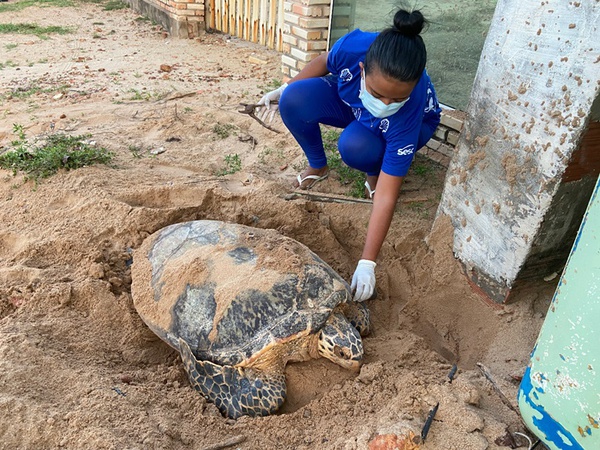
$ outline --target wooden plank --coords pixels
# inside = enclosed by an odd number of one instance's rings
[[[268,0],[261,0],[260,5],[260,16],[259,20],[260,26],[259,30],[260,35],[260,39],[259,41],[261,45],[266,45],[267,29],[268,13],[268,9],[267,4]]]
[[[245,2],[244,23],[244,39],[248,41],[250,41],[251,37],[250,26],[251,8],[252,0],[244,0]]]
[[[230,6],[228,20],[229,18],[229,32],[232,36],[237,34],[236,27],[236,18],[237,0],[229,0]]]
[[[216,25],[215,24],[215,0],[210,0],[209,5],[210,10],[209,21],[209,29],[214,30]]]
[[[284,13],[284,0],[278,0],[278,14],[276,30],[277,30],[277,45],[276,50],[283,51],[283,35]]]
[[[236,9],[236,19],[237,23],[236,25],[237,29],[237,33],[236,33],[239,38],[243,38],[243,23],[244,5],[244,1],[246,0],[237,0]]]
[[[229,18],[230,0],[224,0],[222,15],[223,29],[222,31],[225,33],[229,33]]]
[[[222,17],[223,5],[223,0],[217,0],[216,17],[216,28],[218,31],[222,31],[223,29]]]
[[[275,38],[276,38],[275,34],[277,18],[276,16],[277,6],[278,0],[270,0],[270,4],[268,22],[268,42],[267,44],[269,48],[275,48]]]
[[[251,16],[252,32],[252,36],[251,41],[256,43],[258,42],[259,24],[259,0],[253,0],[252,14]]]

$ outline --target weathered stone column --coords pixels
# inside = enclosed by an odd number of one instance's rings
[[[454,228],[454,253],[465,266],[468,277],[494,301],[505,302],[521,283],[529,279],[559,273],[566,260],[600,169],[600,103],[598,99],[600,78],[600,4],[594,0],[524,2],[517,0],[499,0],[484,47],[467,112],[467,118],[448,172],[445,188],[438,213],[450,215]]]

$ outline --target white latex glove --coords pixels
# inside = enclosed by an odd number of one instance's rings
[[[376,263],[369,260],[361,259],[358,263],[352,279],[351,290],[356,292],[353,299],[355,301],[361,302],[370,298],[373,294],[376,282],[375,271]]]
[[[261,109],[257,113],[257,117],[264,122],[270,122],[273,120],[274,116],[278,109],[278,102],[280,98],[282,93],[288,84],[284,83],[278,88],[265,94],[257,104],[258,105],[263,105],[266,107]],[[272,101],[275,104],[271,105]]]

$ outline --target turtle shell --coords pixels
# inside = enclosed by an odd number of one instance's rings
[[[178,349],[178,339],[183,338],[198,359],[211,361],[218,364],[238,365],[257,355],[268,347],[318,332],[338,304],[351,298],[349,286],[334,270],[304,245],[275,231],[216,221],[203,220],[175,224],[162,229],[148,237],[135,253],[132,269],[132,293],[135,309],[149,328],[172,347]]]

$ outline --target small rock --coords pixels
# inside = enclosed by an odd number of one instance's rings
[[[160,70],[164,72],[171,72],[173,67],[167,64],[161,64],[160,66]]]
[[[88,270],[89,275],[94,278],[96,279],[100,279],[104,277],[104,272],[102,264],[98,263],[94,263],[96,264],[92,264]]]

